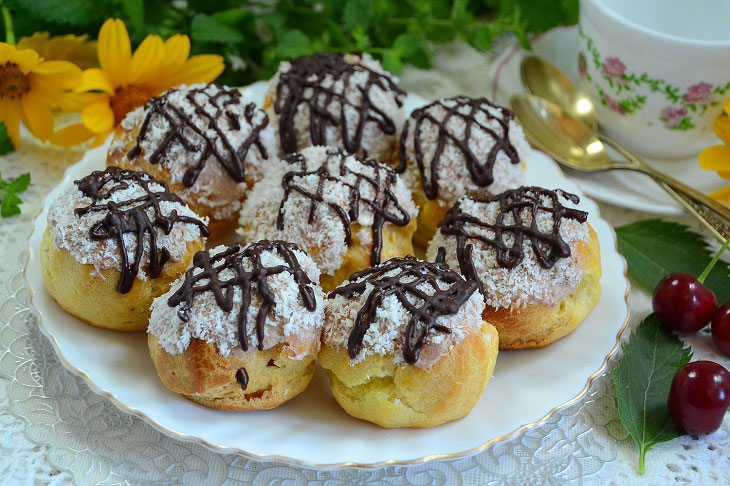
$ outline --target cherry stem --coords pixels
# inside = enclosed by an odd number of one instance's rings
[[[639,474],[642,475],[644,474],[646,470],[645,463],[645,457],[647,450],[644,445],[640,445],[639,458]]]
[[[730,238],[727,238],[725,242],[705,268],[702,272],[697,279],[701,284],[704,284],[704,281],[711,271],[723,253],[728,247],[730,244]]]

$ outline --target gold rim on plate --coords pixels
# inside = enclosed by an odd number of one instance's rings
[[[173,430],[152,419],[142,412],[121,402],[114,394],[102,388],[92,381],[86,372],[74,366],[65,358],[55,337],[43,324],[42,313],[35,307],[33,290],[26,275],[32,254],[36,251],[31,245],[31,241],[36,233],[36,227],[38,220],[47,208],[53,188],[45,200],[40,213],[33,221],[33,227],[28,239],[28,250],[23,272],[23,278],[30,295],[30,307],[37,317],[39,329],[50,341],[57,356],[65,368],[83,379],[92,391],[107,398],[117,407],[125,412],[138,417],[159,431],[173,438],[199,444],[219,453],[235,453],[257,461],[268,462],[275,461],[310,469],[339,469],[351,467],[372,469],[393,466],[417,465],[437,460],[458,459],[478,453],[497,443],[509,440],[530,429],[542,425],[556,413],[567,408],[582,399],[587,393],[593,381],[605,371],[609,361],[618,351],[621,337],[628,325],[631,314],[628,301],[630,283],[627,273],[627,261],[618,251],[617,237],[614,229],[607,221],[600,219],[609,229],[614,241],[614,247],[623,264],[623,274],[626,284],[624,299],[626,306],[626,317],[616,336],[614,346],[605,357],[599,369],[589,376],[583,389],[574,397],[550,410],[545,416],[533,422],[528,423],[503,436],[491,439],[473,448],[454,453],[429,455],[409,460],[390,459],[371,463],[345,462],[335,463],[316,463],[283,456],[256,453],[237,448],[212,443],[202,438]],[[64,183],[68,176],[68,172],[87,156],[88,151],[81,161],[68,167],[59,185]],[[595,202],[586,197],[596,208],[596,217],[600,217],[600,210]],[[553,160],[549,159],[551,163],[557,165]]]

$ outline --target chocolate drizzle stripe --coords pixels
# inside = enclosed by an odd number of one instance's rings
[[[164,247],[158,248],[157,229],[169,235],[176,223],[194,224],[198,227],[202,236],[206,237],[210,234],[207,227],[201,220],[191,217],[179,215],[173,209],[168,215],[164,215],[160,207],[161,202],[166,201],[183,204],[177,196],[169,192],[165,182],[155,180],[145,173],[122,169],[115,167],[110,167],[103,171],[95,171],[75,183],[82,194],[92,200],[91,205],[74,209],[74,213],[78,218],[93,213],[105,213],[103,218],[93,225],[89,231],[89,238],[95,241],[116,240],[122,264],[121,276],[117,286],[117,291],[122,294],[129,292],[139,271],[144,249],[145,236],[149,242],[149,273],[152,278],[157,278],[170,257],[168,249]],[[114,193],[137,186],[146,192],[143,196],[116,202],[110,199]],[[133,261],[129,260],[124,234],[133,234],[137,240]],[[150,187],[154,184],[161,186],[162,190],[155,191]]]
[[[504,268],[514,268],[525,258],[525,243],[529,243],[538,262],[543,268],[550,269],[560,259],[570,257],[571,253],[570,246],[559,233],[563,220],[570,219],[582,223],[587,221],[587,213],[577,209],[565,207],[560,201],[560,195],[575,204],[579,204],[579,197],[561,190],[551,190],[532,186],[506,191],[497,196],[484,198],[470,197],[472,201],[485,204],[498,203],[499,209],[495,221],[490,223],[479,217],[465,213],[462,209],[463,199],[459,200],[449,211],[441,224],[440,232],[445,236],[454,236],[456,240],[456,254],[462,275],[478,283],[481,291],[484,291],[473,260],[473,242],[476,241],[494,248],[498,265]],[[538,221],[540,215],[550,216],[552,230],[548,233],[540,231]],[[440,247],[437,261],[445,261],[445,248]],[[479,230],[489,230],[487,235],[481,234]],[[507,216],[511,216],[512,222],[506,220]]]
[[[177,311],[179,318],[185,322],[189,322],[189,313],[193,306],[194,297],[205,292],[212,292],[220,309],[227,313],[233,311],[235,289],[241,289],[241,304],[238,313],[238,335],[241,348],[246,352],[249,348],[247,325],[247,317],[251,302],[252,293],[256,290],[261,298],[261,304],[256,317],[255,327],[258,349],[262,351],[264,344],[264,333],[266,317],[275,303],[275,296],[269,284],[268,277],[286,272],[290,274],[298,286],[300,297],[306,309],[311,312],[316,309],[315,293],[311,281],[299,263],[294,252],[299,249],[293,244],[281,241],[262,240],[243,248],[237,245],[213,256],[207,251],[200,251],[194,256],[193,266],[186,271],[184,281],[168,300],[168,306],[173,307],[183,304]],[[274,252],[284,260],[284,264],[268,267],[263,265],[261,260],[263,252]],[[226,270],[232,271],[233,275],[229,278],[221,278],[221,273]],[[249,271],[244,269],[243,260],[247,260],[253,268]]]
[[[213,85],[209,84],[202,88],[190,89],[184,97],[192,105],[195,114],[201,119],[198,123],[180,107],[173,104],[170,100],[170,95],[180,90],[174,89],[168,91],[160,97],[150,99],[145,106],[147,112],[140,128],[135,147],[127,154],[128,159],[133,159],[141,154],[141,142],[148,136],[150,125],[154,117],[164,118],[168,128],[160,143],[150,156],[149,161],[154,164],[160,162],[172,145],[177,142],[189,153],[200,153],[195,164],[186,171],[183,177],[183,184],[190,188],[195,182],[210,158],[214,158],[235,182],[243,182],[245,177],[245,159],[251,147],[256,147],[262,157],[268,160],[268,154],[260,139],[260,134],[268,124],[268,116],[262,111],[262,122],[254,125],[254,119],[258,110],[254,103],[245,105],[243,117],[251,128],[251,133],[238,147],[234,146],[219,124],[220,119],[227,118],[232,131],[242,130],[240,120],[228,107],[242,103],[240,92],[235,89],[224,87],[217,87],[218,91],[212,96],[208,91]],[[214,130],[215,138],[208,136],[205,130]],[[196,100],[199,95],[207,98],[202,104]],[[222,152],[217,145],[217,140],[224,146]],[[212,106],[213,112],[208,111]]]
[[[344,149],[350,153],[358,153],[362,147],[362,139],[366,123],[374,122],[384,135],[395,135],[397,128],[393,120],[371,100],[371,90],[375,87],[396,93],[395,100],[398,106],[402,106],[401,98],[405,95],[388,75],[376,71],[361,64],[352,64],[345,61],[344,54],[320,53],[312,56],[301,57],[291,62],[290,69],[279,74],[274,109],[279,116],[279,130],[282,148],[288,153],[292,153],[303,147],[298,147],[295,125],[295,118],[301,106],[307,106],[309,113],[309,128],[311,145],[325,145],[335,142],[327,139],[327,128],[334,127],[341,136]],[[357,121],[355,127],[348,127],[346,112],[354,110],[357,114]],[[367,73],[367,79],[362,86],[352,77],[359,72]],[[348,93],[354,90],[360,91],[360,103],[356,104]]]
[[[249,379],[248,373],[244,367],[242,367],[236,371],[235,377],[237,382],[241,385],[242,390],[246,390],[248,385]]]
[[[403,345],[403,356],[406,363],[413,364],[419,359],[420,353],[431,330],[442,333],[452,333],[451,329],[435,322],[438,317],[457,314],[459,310],[477,289],[476,282],[468,281],[442,263],[424,262],[408,256],[404,258],[394,258],[377,267],[367,269],[352,275],[347,283],[334,290],[329,297],[340,295],[351,297],[362,294],[370,283],[374,287],[357,315],[348,339],[348,352],[351,359],[355,359],[362,349],[364,337],[377,317],[377,312],[387,297],[394,295],[411,316],[405,330]],[[447,288],[442,290],[439,283],[445,284]]]
[[[284,207],[293,192],[298,194],[310,201],[308,224],[314,224],[317,209],[322,203],[335,213],[342,223],[345,234],[345,244],[349,246],[352,242],[351,224],[358,219],[361,203],[365,205],[373,212],[371,266],[380,263],[382,244],[382,230],[385,223],[389,222],[399,226],[405,226],[411,221],[407,210],[401,206],[393,189],[399,177],[392,169],[372,159],[357,159],[359,163],[374,170],[372,176],[356,171],[347,165],[348,157],[338,150],[332,149],[327,151],[327,160],[316,170],[307,170],[305,157],[299,153],[290,154],[285,161],[291,165],[299,165],[302,169],[287,172],[282,179],[284,195],[280,203],[276,225],[279,230],[283,230],[285,225],[285,214]],[[334,202],[325,200],[325,186],[327,182],[347,186],[349,193],[349,199],[346,210]],[[311,175],[318,177],[317,188],[313,191],[305,187],[297,182]],[[373,198],[363,197],[362,192],[364,185],[368,186],[376,193]],[[356,178],[354,184],[346,181],[349,176]],[[337,164],[336,172],[330,169],[331,164]]]
[[[509,124],[514,116],[512,112],[489,101],[485,98],[474,99],[462,96],[437,101],[413,111],[402,132],[400,144],[400,163],[396,169],[399,173],[405,171],[407,163],[406,143],[413,122],[413,143],[416,163],[421,174],[422,185],[426,198],[433,199],[438,198],[439,188],[438,169],[447,144],[452,144],[460,151],[473,183],[480,187],[490,186],[494,181],[493,169],[499,153],[504,153],[513,165],[519,163],[519,155],[509,139]],[[428,163],[430,170],[427,178],[425,171],[426,167],[422,138],[424,129],[432,125],[438,127],[436,146]],[[475,154],[471,147],[472,141],[483,133],[491,137],[493,143],[486,157]],[[465,125],[463,136],[458,136],[449,128],[449,123],[456,120],[462,120]],[[440,107],[446,112],[440,120],[432,112],[434,107]],[[499,129],[479,121],[479,114],[484,116],[488,122],[495,122]],[[501,116],[497,116],[491,112],[490,108],[500,111]]]

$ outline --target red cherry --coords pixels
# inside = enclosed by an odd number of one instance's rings
[[[698,331],[706,326],[710,321],[717,307],[717,301],[714,293],[692,276],[684,273],[674,273],[664,277],[656,288],[652,302],[654,311],[661,322],[675,330],[688,333]]]
[[[727,303],[717,309],[713,316],[711,327],[713,340],[717,348],[725,355],[730,356],[730,303]]]
[[[676,426],[690,434],[697,436],[711,433],[717,430],[721,425],[725,414],[730,404],[730,373],[722,366],[712,361],[697,361],[688,364],[678,370],[673,379],[668,400],[669,413]]]

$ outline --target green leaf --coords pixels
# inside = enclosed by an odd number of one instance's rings
[[[418,50],[425,46],[425,39],[421,36],[410,33],[404,33],[395,38],[393,45],[393,50],[404,56],[409,56],[413,54]]]
[[[134,39],[141,40],[144,36],[145,32],[144,17],[144,7],[143,0],[121,0],[121,4],[122,10],[125,16],[126,24],[129,28],[131,32],[131,37]]]
[[[280,57],[284,59],[289,59],[308,54],[310,50],[310,40],[301,30],[291,30],[282,34],[277,46],[277,50]]]
[[[100,15],[99,2],[94,0],[12,0],[12,4],[30,12],[44,21],[67,25],[82,26],[89,25],[100,19]]]
[[[4,122],[0,121],[0,155],[4,155],[13,152],[15,149],[9,136],[7,130],[6,126]]]
[[[382,64],[385,69],[396,74],[401,72],[403,65],[400,57],[400,53],[392,49],[384,51],[383,57]]]
[[[239,8],[234,8],[214,13],[211,17],[215,20],[220,23],[230,27],[234,27],[239,26],[247,21],[251,20],[255,17],[252,12]]]
[[[11,193],[10,194],[6,194],[2,197],[2,201],[0,204],[0,215],[3,217],[8,217],[16,215],[21,212],[19,206],[22,202],[18,197]]]
[[[239,31],[224,24],[212,17],[202,14],[198,14],[193,18],[191,26],[191,36],[194,41],[217,43],[236,43],[244,41],[244,37]]]
[[[657,219],[636,222],[616,229],[619,251],[627,259],[629,276],[649,291],[653,291],[664,276],[674,272],[684,272],[697,277],[714,255],[708,248],[702,236],[692,231],[687,226]],[[726,262],[719,261],[703,283],[716,294],[719,302],[730,302],[730,268]]]
[[[11,181],[4,181],[0,175],[0,216],[7,217],[21,213],[19,205],[23,202],[16,194],[24,192],[28,188],[30,181],[30,173],[26,173]]]
[[[7,187],[7,191],[14,193],[21,193],[25,191],[29,187],[30,181],[30,173],[25,173],[20,176],[10,183]]]
[[[573,23],[577,22],[577,0],[508,0],[503,3],[516,5],[520,12],[522,18],[526,23],[528,32],[542,32],[559,25]]]
[[[473,47],[480,51],[485,52],[491,49],[492,43],[492,36],[491,29],[489,25],[480,25],[474,35],[472,42]]]
[[[645,470],[645,454],[652,446],[684,435],[673,423],[667,409],[667,401],[672,380],[677,370],[691,360],[691,351],[652,314],[642,321],[623,346],[623,355],[620,362],[612,374],[619,416],[621,421],[639,448],[639,471],[642,475]]]
[[[370,26],[372,7],[372,0],[348,0],[343,11],[343,23],[346,28],[352,31],[359,29],[366,29]]]

